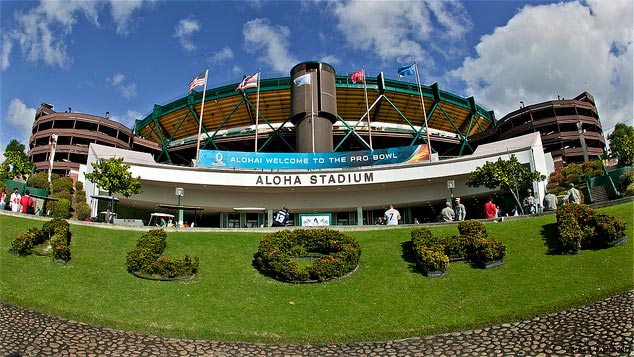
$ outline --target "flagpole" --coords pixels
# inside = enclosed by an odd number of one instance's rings
[[[428,148],[429,161],[431,162],[432,160],[432,151],[429,131],[427,117],[425,107],[422,90],[419,74],[417,65],[416,61],[413,61],[414,65],[416,74],[420,97],[424,118],[424,122],[427,140]]]
[[[311,99],[311,119],[312,139],[312,149],[313,155],[315,152],[315,133],[314,112],[314,104],[312,87],[312,77],[309,77],[311,80],[309,83],[309,91]]]
[[[202,125],[204,109],[205,98],[207,81],[208,77],[208,67],[205,72],[205,82],[204,86],[202,99],[201,104],[201,114],[199,118],[199,123],[197,140],[196,153],[196,157],[194,165],[194,167],[198,167],[199,156],[200,146],[200,138]]]
[[[254,152],[257,153],[258,151],[258,134],[259,114],[259,109],[260,91],[260,87],[261,67],[258,71],[257,84],[257,91],[256,108],[256,112],[255,133],[255,147]]]
[[[369,114],[369,107],[367,91],[366,78],[365,68],[364,66],[362,67],[363,73],[364,94],[365,98],[366,106],[366,113],[368,125],[368,129],[369,139],[370,150],[373,150],[371,126]]]

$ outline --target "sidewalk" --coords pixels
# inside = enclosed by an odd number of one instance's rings
[[[549,356],[634,356],[634,290],[581,307],[560,312],[526,321],[489,327],[481,329],[422,337],[416,337],[393,341],[363,342],[345,344],[281,345],[178,339],[139,334],[99,327],[47,315],[0,303],[0,356],[210,356],[224,357],[235,356],[312,356],[319,357],[342,356],[520,356],[542,357]]]

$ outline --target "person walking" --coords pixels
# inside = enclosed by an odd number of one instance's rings
[[[547,211],[556,211],[557,209],[557,196],[550,192],[549,192],[545,195],[543,204],[544,206],[544,210]]]
[[[489,196],[488,202],[485,204],[484,209],[484,217],[488,219],[492,218],[496,218],[497,208],[495,204],[493,202],[493,198]]]
[[[458,221],[464,221],[466,217],[466,210],[465,206],[461,203],[461,199],[459,198],[455,198],[455,220]]]
[[[574,203],[579,204],[581,201],[581,196],[579,191],[575,188],[573,183],[570,183],[570,188],[567,192],[567,193],[564,197],[564,201],[570,203]]]
[[[0,193],[0,210],[4,210],[6,205],[7,194],[6,193],[6,187],[3,187],[1,192]]]
[[[389,209],[385,211],[384,216],[385,221],[386,221],[385,225],[398,225],[398,222],[401,218],[400,212],[398,210],[394,209],[393,205],[389,205]]]
[[[523,206],[524,214],[535,214],[536,212],[536,201],[534,197],[531,189],[528,189],[527,192],[528,196],[524,198],[523,202]]]
[[[441,210],[441,216],[442,220],[446,222],[450,222],[454,221],[455,217],[455,214],[451,204],[452,203],[448,201],[447,203],[446,201],[446,207]]]
[[[32,198],[30,196],[30,191],[26,189],[24,197],[23,195],[20,200],[21,212],[25,214],[33,214],[35,213],[34,206],[34,202]]]
[[[288,212],[288,208],[286,207],[281,208],[283,209],[278,210],[275,214],[273,218],[273,222],[272,226],[275,227],[282,227],[287,225],[289,220],[290,215]]]
[[[14,192],[11,194],[10,199],[10,207],[12,212],[20,212],[20,205],[21,195],[20,195],[17,187],[14,187]]]

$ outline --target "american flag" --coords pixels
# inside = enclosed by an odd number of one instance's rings
[[[255,88],[258,86],[259,72],[254,74],[246,76],[236,89],[237,90],[242,90],[250,88]]]
[[[350,77],[353,83],[363,82],[364,80],[364,70],[362,69],[358,71],[351,74]]]
[[[205,84],[207,77],[207,71],[205,71],[199,75],[195,78],[189,83],[189,90],[190,92],[195,88],[199,86],[201,86]]]

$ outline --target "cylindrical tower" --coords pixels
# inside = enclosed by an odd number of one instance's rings
[[[290,72],[291,78],[291,122],[295,125],[296,135],[296,147],[298,152],[333,152],[333,136],[332,126],[337,120],[336,86],[335,79],[336,72],[333,67],[325,63],[317,62],[303,62],[293,67]]]

